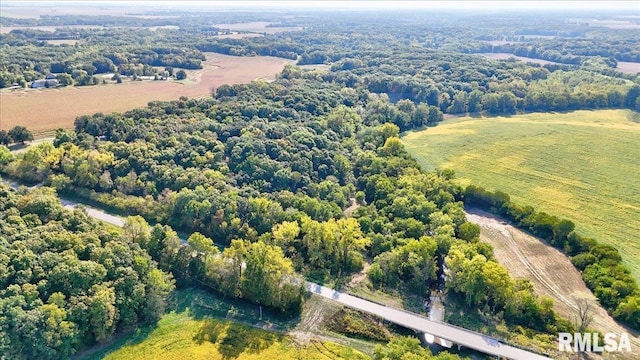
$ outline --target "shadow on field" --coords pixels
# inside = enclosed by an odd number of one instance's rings
[[[8,145],[9,150],[13,152],[18,151],[25,149],[29,147],[29,144],[23,143],[17,143],[9,146]]]
[[[286,332],[294,328],[300,320],[300,314],[293,315],[281,314],[264,307],[259,306],[243,300],[229,298],[203,290],[194,288],[189,288],[177,291],[170,297],[167,308],[179,313],[187,311],[189,315],[195,319],[200,319],[215,318],[238,322],[256,328],[273,331]]]
[[[103,344],[97,344],[82,350],[74,355],[73,359],[77,360],[94,359],[102,359],[112,352],[126,346],[134,346],[145,341],[150,334],[158,328],[156,322],[151,324],[147,324],[131,330],[122,331],[114,334],[112,340]]]
[[[223,356],[224,359],[234,359],[246,351],[255,355],[268,348],[274,343],[282,340],[283,335],[270,332],[259,331],[236,323],[222,323],[210,320],[206,320],[193,339],[196,343],[201,344],[205,341],[215,343],[219,343],[219,351]]]

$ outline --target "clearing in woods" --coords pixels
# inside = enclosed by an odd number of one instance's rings
[[[574,320],[578,313],[576,299],[586,299],[592,306],[594,316],[590,327],[604,333],[610,332],[618,334],[629,333],[633,353],[640,352],[640,338],[638,333],[623,327],[616,323],[599,304],[594,296],[582,280],[581,276],[566,256],[556,249],[546,244],[540,240],[506,223],[489,213],[476,209],[467,209],[467,220],[481,227],[480,240],[493,246],[495,256],[499,263],[506,267],[513,278],[525,278],[531,280],[537,293],[550,297],[554,300],[554,310],[567,319]]]
[[[477,184],[489,190],[500,190],[510,194],[515,203],[534,206],[541,211],[572,220],[578,232],[619,249],[625,265],[629,267],[635,280],[640,281],[640,212],[640,114],[627,110],[601,110],[564,113],[535,113],[508,117],[474,118],[467,117],[447,120],[435,127],[422,131],[408,133],[402,140],[406,148],[426,171],[437,167],[453,169],[461,184]]]
[[[247,83],[257,79],[270,80],[288,64],[294,61],[281,58],[260,56],[252,57],[238,57],[212,53],[205,53],[207,58],[201,70],[187,71],[188,79],[183,81],[126,81],[121,84],[112,83],[104,85],[59,88],[55,89],[24,89],[9,91],[0,91],[0,129],[9,129],[17,125],[22,125],[37,133],[47,130],[54,130],[58,128],[71,128],[77,116],[101,112],[106,113],[121,112],[148,105],[149,101],[162,100],[175,100],[182,96],[196,98],[210,95],[212,88],[224,84]]]
[[[204,291],[195,289],[182,289],[175,292],[170,299],[168,312],[155,324],[143,326],[130,333],[118,335],[111,342],[88,349],[76,356],[77,359],[234,359],[242,360],[256,359],[315,359],[319,360],[336,359],[370,359],[366,355],[352,348],[371,349],[374,345],[369,342],[342,338],[334,334],[323,335],[319,325],[326,314],[325,310],[337,311],[340,307],[333,304],[326,305],[324,300],[313,296],[304,307],[300,319],[281,319],[266,310],[262,313],[258,311],[258,306],[217,297]],[[334,341],[342,342],[346,345],[340,345]]]

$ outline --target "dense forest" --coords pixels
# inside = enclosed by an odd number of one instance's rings
[[[496,262],[491,247],[478,241],[479,227],[466,221],[463,209],[464,190],[454,183],[452,172],[423,173],[415,161],[405,152],[399,140],[399,128],[386,117],[395,106],[388,99],[317,81],[281,79],[275,82],[223,87],[214,98],[151,103],[149,107],[120,114],[83,116],[77,119],[75,131],[59,131],[54,142],[30,148],[16,159],[5,161],[4,171],[25,181],[46,183],[62,193],[80,195],[120,212],[143,215],[147,221],[167,224],[192,233],[184,246],[167,226],[156,225],[149,231],[145,219],[131,219],[123,231],[166,272],[171,272],[178,286],[200,286],[287,312],[296,312],[304,298],[299,274],[320,282],[353,274],[363,268],[365,256],[374,260],[367,274],[376,287],[424,296],[443,283],[439,276],[446,265],[450,272],[446,286],[451,296],[467,306],[503,314],[505,321],[546,332],[571,329],[573,325],[554,314],[551,300],[537,297],[530,283],[511,279],[505,268]],[[345,217],[342,210],[354,201],[361,205],[351,217]],[[220,253],[213,240],[227,248]]]
[[[265,14],[185,14],[181,17],[142,20],[130,17],[55,16],[36,19],[0,18],[1,25],[93,25],[97,28],[60,28],[54,32],[20,28],[0,36],[0,88],[41,78],[52,72],[63,75],[64,85],[90,85],[94,74],[113,73],[117,76],[174,75],[174,68],[199,69],[207,51],[242,56],[266,55],[297,59],[297,65],[287,65],[274,81],[216,87],[209,98],[149,102],[148,106],[121,113],[84,115],[75,120],[75,129],[59,129],[52,143],[42,143],[16,155],[0,144],[0,171],[27,184],[43,185],[35,190],[0,188],[0,296],[0,351],[16,358],[64,358],[92,344],[109,340],[116,331],[159,319],[168,293],[176,287],[197,287],[271,308],[286,317],[299,312],[305,300],[304,279],[325,283],[345,279],[364,269],[375,290],[426,298],[433,289],[444,288],[449,300],[529,336],[575,330],[575,324],[556,315],[551,299],[536,295],[530,281],[515,279],[495,259],[491,246],[479,241],[479,227],[466,221],[464,203],[496,211],[566,252],[612,316],[638,329],[640,291],[621,264],[618,251],[574,234],[571,222],[513,204],[506,194],[457,185],[452,171],[423,172],[398,139],[404,130],[436,125],[447,114],[513,114],[518,112],[610,108],[640,109],[640,78],[614,70],[617,61],[638,61],[638,34],[562,22],[561,18],[485,21],[464,16],[428,17],[405,13],[389,18],[378,13],[337,16],[327,13],[295,15],[269,14],[269,22],[302,30],[237,39],[217,37],[230,29],[215,27],[219,23],[265,20]],[[121,232],[90,219],[82,210],[66,211],[54,197],[57,193],[82,199],[130,217]],[[472,54],[484,51],[491,50],[562,62],[543,66],[513,60],[497,61]],[[76,45],[51,45],[47,39],[77,39]],[[378,358],[392,358],[392,348],[378,348]],[[491,40],[506,40],[504,45],[490,45]],[[420,353],[414,342],[403,344]],[[152,26],[173,26],[178,28],[146,29]],[[191,235],[182,240],[175,231]]]
[[[157,264],[129,234],[115,232],[89,217],[80,209],[72,211],[63,208],[53,191],[45,188],[31,191],[15,191],[4,185],[0,185],[0,295],[0,353],[5,357],[13,359],[65,359],[82,347],[109,340],[114,332],[132,327],[138,322],[155,321],[164,313],[165,299],[174,288],[172,275],[157,268]]]

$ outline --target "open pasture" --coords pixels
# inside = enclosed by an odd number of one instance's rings
[[[97,345],[77,355],[77,359],[234,359],[242,360],[256,359],[315,359],[319,360],[332,359],[369,359],[364,354],[347,346],[332,342],[337,336],[317,336],[302,330],[306,337],[301,335],[299,330],[290,335],[288,330],[295,326],[296,319],[280,319],[265,309],[264,318],[255,306],[218,297],[209,293],[193,289],[183,289],[175,291],[169,302],[169,310],[157,323],[143,326],[129,333],[118,336],[112,341],[103,345]],[[312,315],[324,307],[314,299],[303,310],[301,323],[319,320]],[[310,315],[306,310],[313,310]],[[342,338],[336,339],[345,343]]]

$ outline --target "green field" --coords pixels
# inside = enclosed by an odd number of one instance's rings
[[[531,205],[540,210],[572,220],[580,233],[612,245],[619,249],[625,264],[630,268],[635,279],[640,283],[640,188],[640,114],[624,110],[602,110],[565,113],[538,113],[505,117],[479,118],[460,118],[444,121],[436,127],[406,134],[403,139],[406,148],[427,171],[437,167],[453,169],[463,185],[473,183],[491,190],[500,190],[509,194],[516,203]]]
[[[262,320],[259,320],[259,309],[253,305],[228,301],[199,290],[190,289],[176,291],[170,302],[170,309],[157,324],[144,326],[130,333],[117,336],[115,340],[102,346],[97,346],[77,355],[75,359],[141,359],[205,359],[209,360],[224,359],[248,360],[253,359],[309,359],[313,360],[344,359],[370,359],[366,355],[349,347],[326,341],[312,340],[302,343],[283,332],[293,329],[298,319],[279,319],[265,311]],[[275,330],[270,332],[257,327],[263,327]]]

